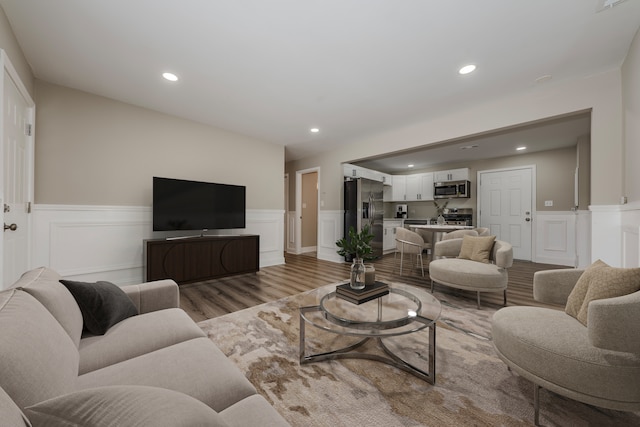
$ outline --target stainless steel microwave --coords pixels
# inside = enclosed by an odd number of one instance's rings
[[[434,199],[451,198],[470,198],[470,181],[448,181],[446,182],[440,182],[434,183]]]

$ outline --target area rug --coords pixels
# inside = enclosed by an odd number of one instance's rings
[[[436,350],[436,384],[431,385],[406,372],[376,361],[355,359],[326,361],[299,365],[299,307],[313,303],[308,292],[198,323],[209,337],[246,375],[260,393],[294,426],[369,426],[533,426],[533,385],[510,370],[496,355],[490,338],[490,321],[495,309],[484,307],[478,311],[475,301],[437,292],[435,296],[442,302],[442,313],[437,325]],[[546,426],[615,426],[640,425],[640,414],[607,410],[574,401],[542,389],[540,393],[541,415],[540,424]],[[413,363],[419,364],[428,349],[427,332],[419,332],[394,339],[389,345],[413,350]],[[307,326],[308,349],[316,352],[342,345],[351,338],[340,337]]]

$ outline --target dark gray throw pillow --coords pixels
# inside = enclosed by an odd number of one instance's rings
[[[127,318],[138,314],[138,310],[128,296],[116,285],[112,283],[104,281],[100,281],[93,283],[81,282],[66,280],[59,280],[71,293],[75,299],[81,311],[83,318],[84,328],[91,333],[95,335],[103,335],[110,327]]]

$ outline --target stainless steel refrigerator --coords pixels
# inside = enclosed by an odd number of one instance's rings
[[[348,232],[351,225],[359,232],[364,225],[368,224],[371,232],[374,236],[371,244],[373,251],[373,255],[377,258],[381,257],[383,252],[383,218],[384,214],[383,199],[383,183],[376,181],[363,178],[346,178],[344,184],[344,207],[345,211],[344,222],[344,237],[348,239]],[[351,257],[345,257],[346,261],[351,261]]]

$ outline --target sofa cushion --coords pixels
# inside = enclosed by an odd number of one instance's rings
[[[494,314],[492,324],[492,335],[495,346],[501,356],[514,364],[522,370],[561,388],[601,399],[623,402],[640,402],[640,355],[631,353],[606,350],[595,347],[590,343],[587,328],[575,319],[562,311],[536,307],[507,307],[499,310]]]
[[[489,263],[491,251],[495,240],[495,236],[484,236],[480,237],[478,236],[464,235],[460,251],[458,258],[463,259],[467,259],[484,263]]]
[[[137,315],[138,311],[130,298],[117,285],[104,281],[100,281],[93,283],[81,282],[66,280],[59,280],[72,294],[81,310],[84,326],[86,330],[95,335],[102,335],[112,326],[129,317]]]
[[[577,318],[582,324],[587,325],[588,315],[588,307],[590,302],[595,300],[613,298],[630,294],[640,290],[640,268],[618,268],[606,266],[593,271],[594,277],[589,286],[583,303],[578,313]]]
[[[244,427],[249,426],[272,427],[285,427],[290,425],[267,401],[265,398],[258,394],[247,397],[221,412],[220,415],[230,427]]]
[[[157,311],[131,317],[120,322],[109,329],[104,335],[94,336],[86,336],[81,340],[79,349],[80,355],[79,374],[83,374],[175,344],[191,339],[205,336],[202,331],[183,310],[175,308]]]
[[[11,289],[0,294],[0,385],[20,408],[69,392],[74,389],[78,370],[78,350],[67,333],[48,310],[31,295],[19,289]]]
[[[601,260],[598,260],[593,263],[582,273],[568,297],[565,307],[565,312],[576,319],[582,306],[590,285],[595,276],[594,273],[595,269],[602,267],[609,266]]]
[[[81,338],[83,327],[82,315],[78,306],[71,293],[59,282],[60,276],[55,271],[45,267],[41,267],[36,269],[25,272],[19,280],[11,286],[14,288],[20,288],[32,295],[46,308],[62,326],[69,335],[77,347]]]
[[[29,407],[25,410],[34,426],[61,427],[81,426],[86,427],[155,427],[159,426],[186,427],[228,427],[222,417],[206,405],[187,395],[170,390],[141,386],[112,386],[84,390],[60,396]]]
[[[6,392],[0,387],[0,413],[2,417],[2,426],[7,427],[31,427],[31,424],[20,409]]]
[[[185,393],[205,403],[218,412],[246,397],[255,394],[256,390],[232,362],[207,338],[197,338],[177,344],[79,376],[77,384],[79,389],[110,385],[144,385],[165,388]]]

